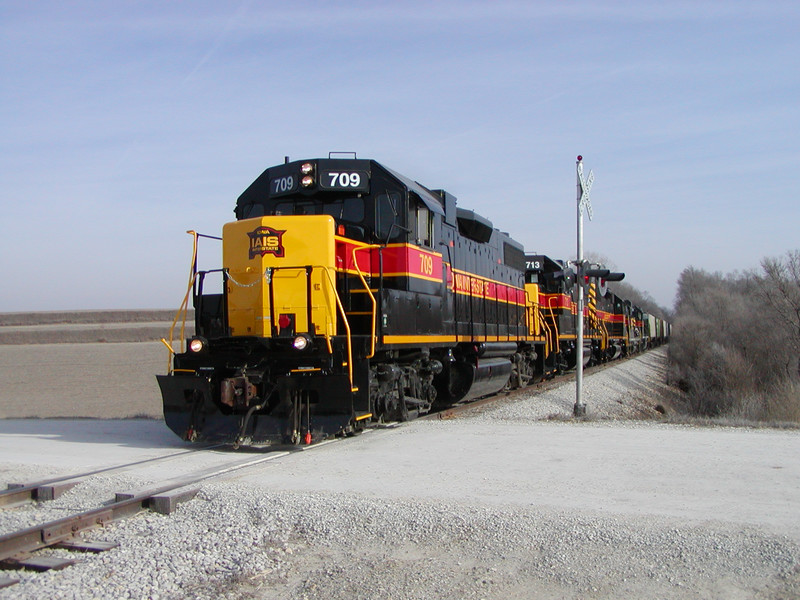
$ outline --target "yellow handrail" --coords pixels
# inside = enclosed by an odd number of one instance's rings
[[[186,293],[172,323],[168,333],[169,337],[169,342],[164,338],[161,339],[162,343],[167,347],[170,353],[168,357],[168,374],[172,374],[172,357],[175,353],[173,344],[174,336],[174,330],[179,320],[181,320],[180,337],[181,335],[180,348],[182,353],[184,351],[185,335],[185,326],[188,313],[188,305],[189,297],[193,289],[196,278],[196,264],[198,244],[198,235],[196,231],[189,229],[186,233],[193,236],[193,249],[189,281]]]
[[[371,325],[371,342],[370,353],[366,358],[368,359],[373,357],[375,353],[376,329],[376,317],[377,303],[373,294],[363,275],[358,263],[356,256],[356,252],[359,250],[381,248],[381,245],[368,245],[354,248],[352,252],[353,262],[358,275],[367,292],[372,304]]]
[[[545,318],[542,311],[537,311],[537,318],[540,324],[540,327],[545,331],[546,347],[547,352],[545,355],[546,358],[551,352],[555,352],[556,347],[556,343],[550,325]]]
[[[347,334],[348,366],[349,377],[352,393],[358,390],[353,383],[353,370],[352,347],[350,327],[345,312],[334,283],[327,267],[322,267],[330,284],[334,294],[335,299],[344,323]]]
[[[550,312],[551,320],[552,318],[554,332],[557,340],[559,338],[560,334],[558,330],[558,321],[557,321],[554,309],[552,305],[552,301],[555,298],[549,297],[548,299],[548,303],[547,307]]]

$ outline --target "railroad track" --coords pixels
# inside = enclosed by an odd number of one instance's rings
[[[113,493],[112,498],[95,507],[42,523],[0,535],[0,570],[27,569],[41,571],[64,568],[75,563],[79,559],[36,555],[38,551],[47,548],[60,548],[84,552],[101,552],[116,548],[116,543],[84,541],[81,536],[85,532],[134,515],[146,509],[169,515],[178,503],[193,498],[199,490],[198,484],[207,480],[223,478],[227,475],[296,453],[318,448],[331,442],[324,441],[312,446],[269,449],[243,459],[240,453],[236,459],[220,465],[203,469],[141,489]],[[17,506],[31,499],[42,500],[34,491],[51,488],[63,490],[61,486],[68,485],[68,490],[79,482],[72,476],[28,485],[6,491],[1,494],[11,499],[18,490],[24,489],[13,505]],[[101,469],[82,475],[85,482],[91,475],[129,469],[143,464],[198,452],[194,449],[162,457]],[[13,577],[0,575],[0,588],[13,585],[19,581]]]
[[[7,490],[0,490],[0,509],[11,508],[34,501],[46,501],[55,499],[79,483],[94,475],[121,472],[140,466],[173,459],[206,450],[222,447],[222,444],[204,446],[138,461],[105,467],[86,472],[73,474],[34,482],[22,483],[9,483]]]

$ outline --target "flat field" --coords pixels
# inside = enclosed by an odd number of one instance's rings
[[[0,418],[57,417],[121,418],[136,416],[161,419],[161,399],[155,375],[167,372],[169,352],[159,338],[168,337],[174,312],[168,311],[79,311],[51,313],[0,313]]]

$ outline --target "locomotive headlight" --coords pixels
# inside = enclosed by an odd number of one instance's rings
[[[304,187],[310,187],[314,182],[313,176],[307,175],[301,179],[301,185]]]
[[[300,170],[303,175],[308,175],[312,173],[314,168],[314,167],[312,163],[305,163],[301,166]]]
[[[298,350],[301,351],[305,350],[311,343],[311,341],[308,336],[304,335],[299,335],[294,338],[293,343],[293,347]]]
[[[206,345],[206,341],[202,338],[198,337],[195,337],[190,340],[189,345],[189,350],[194,353],[198,353],[205,349]]]

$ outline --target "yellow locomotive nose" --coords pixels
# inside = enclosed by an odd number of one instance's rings
[[[227,287],[228,319],[232,336],[247,336],[270,337],[303,333],[330,337],[336,335],[335,264],[334,219],[326,214],[305,216],[265,216],[228,223],[223,228],[223,265],[228,274]]]

